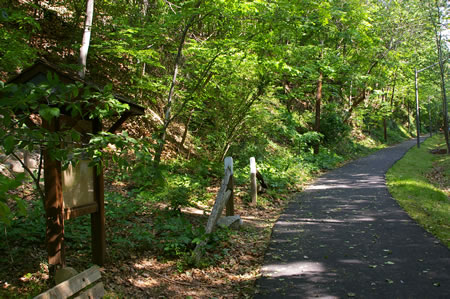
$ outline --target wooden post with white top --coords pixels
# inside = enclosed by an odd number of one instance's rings
[[[256,162],[254,157],[251,157],[250,160],[250,181],[251,197],[251,201],[252,205],[256,205],[257,201],[257,186],[256,167]]]

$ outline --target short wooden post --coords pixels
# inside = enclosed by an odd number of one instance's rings
[[[250,160],[250,177],[251,201],[252,205],[256,205],[257,201],[257,187],[256,168],[256,162],[254,157],[251,157]]]
[[[57,268],[65,266],[64,228],[64,209],[62,189],[61,163],[51,157],[51,156],[47,148],[43,151],[44,157],[44,168],[45,190],[45,198],[44,205],[46,220],[46,240],[48,256],[48,262],[51,268],[50,271],[53,272]],[[50,123],[43,119],[43,127],[51,132],[56,132],[59,128],[59,123],[58,119],[53,119]]]
[[[224,166],[225,172],[226,174],[226,169],[229,168],[231,172],[230,178],[228,182],[227,189],[231,191],[231,193],[230,197],[227,202],[226,207],[226,216],[234,216],[234,195],[233,168],[233,161],[232,157],[226,157],[224,160]]]

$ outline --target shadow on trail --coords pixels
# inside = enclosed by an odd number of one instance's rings
[[[384,173],[413,143],[407,142],[392,148],[387,149],[349,164],[322,177],[291,202],[273,229],[272,240],[266,255],[261,277],[257,283],[259,291],[255,298],[282,297],[307,298],[341,298],[345,297],[372,298],[450,298],[450,251],[410,219],[391,197],[385,185]]]

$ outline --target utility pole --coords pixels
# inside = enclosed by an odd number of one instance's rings
[[[428,105],[429,122],[429,129],[430,137],[432,137],[432,124],[431,107],[431,98],[429,95],[428,100],[429,100]]]

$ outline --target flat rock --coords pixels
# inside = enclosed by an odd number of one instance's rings
[[[78,273],[74,268],[70,267],[63,267],[65,268],[58,269],[55,274],[55,283],[58,284],[78,274]]]
[[[240,216],[238,215],[234,215],[236,216],[226,216],[219,218],[218,222],[217,220],[217,225],[221,227],[228,227],[234,229],[238,229],[242,226],[243,222]]]

